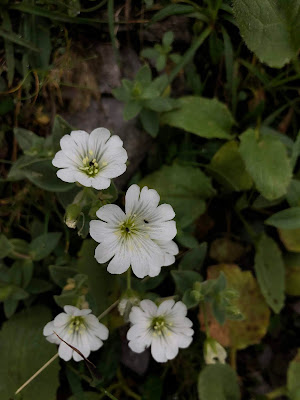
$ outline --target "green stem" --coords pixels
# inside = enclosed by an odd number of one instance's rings
[[[131,290],[131,266],[127,271],[127,290]]]
[[[281,396],[286,396],[287,394],[287,387],[286,389],[285,385],[274,390],[273,391],[266,394],[267,399],[275,399]]]
[[[118,299],[117,301],[116,301],[103,312],[97,317],[98,319],[99,320],[103,318],[104,317],[118,305],[119,301]]]
[[[211,27],[207,27],[194,42],[184,55],[181,60],[170,73],[169,80],[168,84],[170,84],[174,79],[180,71],[183,68],[191,61],[195,54],[198,49],[204,41],[209,35],[211,33],[212,29]]]
[[[107,1],[108,0],[104,0],[100,2],[100,3],[93,7],[85,9],[80,9],[80,12],[87,12],[85,13],[95,11],[103,6]]]

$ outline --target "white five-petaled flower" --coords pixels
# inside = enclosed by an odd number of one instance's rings
[[[81,361],[83,358],[78,353],[58,338],[57,334],[66,342],[76,348],[86,357],[88,357],[91,351],[98,350],[103,344],[103,340],[107,340],[109,332],[107,328],[99,322],[96,316],[92,315],[90,309],[85,309],[81,310],[73,306],[68,305],[64,307],[64,312],[56,316],[54,320],[46,324],[43,330],[43,333],[47,340],[52,343],[59,344],[59,348],[58,352],[60,357],[66,361],[69,361],[72,357],[76,361]]]
[[[141,353],[147,348],[151,346],[151,353],[154,359],[158,362],[165,362],[174,358],[177,356],[179,348],[187,348],[192,342],[193,329],[191,329],[192,321],[186,317],[187,309],[185,305],[180,301],[176,303],[174,300],[166,300],[157,307],[151,300],[143,300],[138,307],[134,306],[131,311],[129,318],[132,325],[127,334],[127,338],[129,341],[129,346],[134,352]]]
[[[156,190],[146,188],[145,186],[141,191],[138,185],[131,185],[127,192],[125,199],[125,213],[116,205],[111,204],[102,206],[96,214],[101,221],[94,220],[90,222],[90,233],[92,237],[96,242],[100,243],[95,250],[95,257],[99,263],[104,263],[111,260],[108,266],[108,272],[115,274],[120,274],[124,272],[131,266],[134,273],[137,277],[142,278],[148,275],[152,277],[156,276],[160,273],[161,267],[171,265],[175,260],[175,256],[178,252],[178,247],[172,240],[177,233],[175,221],[172,221],[175,215],[173,208],[167,204],[163,204],[159,205],[160,198]]]
[[[227,356],[227,353],[223,346],[214,339],[212,338],[207,338],[204,344],[204,355],[205,363],[208,364],[214,364],[218,362],[224,364]]]
[[[60,141],[61,150],[57,152],[52,162],[55,167],[62,168],[57,171],[57,175],[61,180],[71,183],[77,182],[86,187],[92,187],[98,190],[107,189],[110,185],[111,179],[119,176],[124,173],[126,169],[127,153],[123,147],[123,143],[119,136],[115,135],[111,136],[110,131],[105,128],[97,128],[89,134],[84,131],[72,131],[70,135],[64,135]]]

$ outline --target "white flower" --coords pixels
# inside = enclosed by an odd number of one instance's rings
[[[63,136],[60,141],[61,150],[57,152],[52,162],[53,165],[61,169],[57,171],[57,175],[61,180],[71,183],[78,182],[82,185],[88,187],[92,187],[98,190],[105,189],[110,186],[111,179],[119,176],[124,173],[126,169],[127,153],[123,147],[123,143],[119,136],[114,135],[110,137],[110,131],[104,128],[97,128],[89,134],[84,131],[72,131],[70,135]]]
[[[151,346],[151,352],[154,359],[158,362],[165,362],[174,358],[177,356],[179,348],[187,348],[192,341],[192,336],[194,332],[191,328],[192,324],[191,320],[186,317],[187,309],[185,305],[180,301],[176,303],[174,300],[166,300],[157,307],[151,300],[142,300],[139,307],[134,306],[131,311],[129,318],[132,325],[127,334],[127,338],[129,341],[129,346],[133,351],[138,353],[142,352],[147,348]]]
[[[113,274],[120,274],[124,272],[131,266],[134,273],[137,277],[142,278],[148,275],[152,277],[156,276],[160,273],[161,267],[171,265],[175,260],[175,256],[178,252],[178,247],[172,240],[177,233],[175,221],[171,221],[175,215],[173,208],[167,204],[158,205],[160,198],[158,194],[155,190],[144,187],[141,191],[138,185],[132,185],[127,191],[125,199],[125,213],[116,205],[111,204],[105,205],[98,210],[96,216],[103,221],[94,220],[90,222],[90,233],[93,239],[101,244],[95,249],[95,257],[99,263],[104,263],[110,260],[107,270]]]
[[[208,364],[214,364],[218,362],[225,364],[226,356],[227,358],[227,353],[225,349],[214,339],[211,338],[207,338],[204,344],[204,355],[205,363]]]
[[[47,340],[52,343],[59,344],[59,356],[66,361],[69,361],[72,357],[76,361],[81,361],[83,358],[70,347],[58,338],[54,331],[66,342],[76,348],[86,357],[88,357],[91,351],[98,350],[103,344],[103,340],[107,340],[109,332],[107,328],[99,322],[96,316],[92,315],[90,309],[86,309],[80,310],[73,306],[68,305],[64,307],[64,312],[56,316],[54,320],[46,324],[43,330],[43,333]]]

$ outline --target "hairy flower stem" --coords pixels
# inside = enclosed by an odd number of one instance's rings
[[[58,358],[58,353],[57,353],[49,360],[37,371],[20,387],[19,387],[15,393],[15,395],[19,393],[32,381],[57,358]],[[105,316],[113,309],[118,305],[119,301],[118,299],[116,302],[115,302],[110,306],[101,314],[98,317],[99,321],[101,319]],[[109,398],[115,399],[115,397],[111,397]],[[106,393],[107,396],[109,397],[110,396]]]

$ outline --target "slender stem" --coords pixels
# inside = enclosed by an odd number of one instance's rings
[[[33,380],[46,368],[58,357],[58,353],[57,353],[48,361],[37,371],[15,392],[15,395],[19,393],[22,390]]]
[[[118,299],[117,301],[116,301],[103,312],[97,317],[98,319],[99,320],[103,318],[105,316],[118,305],[119,301]]]
[[[127,271],[127,290],[131,290],[131,266]]]
[[[282,386],[266,394],[267,399],[275,399],[282,396],[286,396],[287,394],[287,388],[284,386]]]

